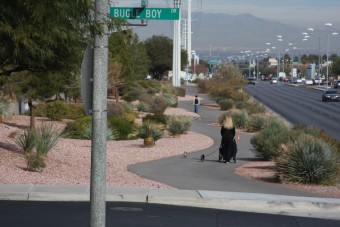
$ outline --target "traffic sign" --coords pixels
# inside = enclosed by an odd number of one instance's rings
[[[110,9],[110,13],[111,17],[123,19],[148,20],[179,20],[179,12],[180,12],[179,8],[151,8],[137,7],[133,8],[119,7],[111,7]]]

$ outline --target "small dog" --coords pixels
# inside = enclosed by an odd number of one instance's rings
[[[183,155],[184,158],[187,158],[187,152],[185,151]]]
[[[202,163],[203,162],[205,161],[205,156],[206,155],[202,154],[200,159]]]

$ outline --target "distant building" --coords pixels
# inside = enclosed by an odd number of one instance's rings
[[[277,62],[276,58],[269,58],[269,62],[270,66],[277,66],[278,64],[278,60]]]

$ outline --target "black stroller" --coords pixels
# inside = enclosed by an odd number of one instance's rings
[[[227,160],[226,155],[224,151],[224,144],[221,140],[221,143],[219,149],[219,156],[218,161],[221,162],[221,161],[226,162]],[[233,143],[233,149],[232,158],[235,164],[236,162],[237,146],[236,140],[234,138]]]

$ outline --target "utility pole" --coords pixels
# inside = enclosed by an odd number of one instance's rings
[[[106,201],[106,153],[107,131],[107,97],[108,75],[108,25],[107,27],[108,10],[109,6],[107,0],[96,0],[95,5],[95,20],[97,24],[103,26],[103,30],[102,34],[95,34],[94,40],[93,83],[93,97],[92,120],[92,135],[91,158],[91,170],[90,193],[90,227],[105,227]]]
[[[179,20],[175,20],[174,23],[174,29],[173,48],[173,60],[172,75],[172,82],[174,87],[180,87],[180,80],[181,54],[181,50],[180,31],[180,27],[181,17],[179,14]],[[181,1],[182,0],[174,0],[174,8],[179,8],[179,12],[180,11]]]
[[[191,23],[192,25],[192,19],[191,15],[192,11],[192,7],[191,4],[192,0],[188,0],[188,14],[187,23],[188,27],[187,32],[187,43],[188,41],[187,47],[188,63],[188,67],[192,66],[191,65],[192,59],[192,28]]]

